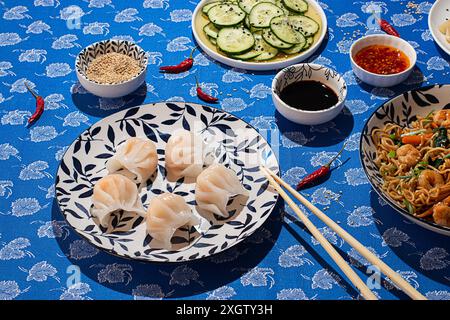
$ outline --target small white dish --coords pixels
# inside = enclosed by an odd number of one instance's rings
[[[78,55],[76,59],[75,66],[77,77],[82,86],[91,93],[100,97],[109,98],[115,98],[124,96],[138,89],[145,82],[148,59],[145,51],[137,45],[131,42],[124,40],[104,40],[90,45],[83,49]],[[86,75],[87,68],[90,62],[98,56],[113,52],[125,54],[137,60],[141,68],[140,72],[134,77],[124,82],[113,84],[102,84],[89,79]]]
[[[340,113],[343,108],[347,93],[347,86],[343,77],[334,70],[321,65],[304,63],[291,66],[284,69],[277,73],[272,83],[272,98],[276,108],[283,116],[293,122],[304,125],[315,125],[324,123],[330,121]],[[337,104],[327,109],[318,111],[310,111],[297,109],[290,106],[283,102],[279,96],[282,90],[291,83],[307,80],[318,81],[326,85],[336,93],[339,99]]]
[[[201,0],[199,3],[193,13],[191,25],[192,31],[195,39],[200,48],[207,54],[214,59],[226,65],[236,68],[248,70],[259,71],[277,70],[302,61],[310,57],[321,45],[325,37],[327,30],[327,18],[322,8],[316,0],[307,0],[308,4],[316,11],[321,21],[321,26],[318,37],[313,45],[308,49],[303,52],[283,60],[278,60],[271,62],[250,62],[233,59],[217,52],[208,46],[206,38],[200,35],[202,28],[198,27],[197,23],[199,15],[202,15],[202,7],[207,3],[216,1],[218,0]]]
[[[446,36],[439,31],[439,27],[446,19],[450,20],[450,0],[437,0],[432,7],[429,13],[428,20],[428,26],[433,38],[443,51],[450,55],[450,44],[446,41],[445,37]]]
[[[353,43],[350,49],[350,58],[353,71],[360,80],[370,85],[377,87],[390,87],[398,84],[406,80],[411,73],[416,63],[417,57],[415,49],[406,41],[398,37],[385,34],[378,34],[362,37]],[[362,49],[372,45],[383,45],[393,47],[403,52],[409,58],[410,65],[407,69],[399,73],[387,75],[383,75],[370,72],[360,67],[354,60],[354,56]]]

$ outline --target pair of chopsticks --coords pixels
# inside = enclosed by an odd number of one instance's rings
[[[270,170],[263,166],[259,167],[267,178],[272,186],[293,210],[310,232],[325,250],[353,284],[360,292],[363,298],[367,300],[378,300],[377,296],[372,292],[364,282],[321,233],[295,203],[281,186],[285,188],[298,200],[344,240],[356,250],[367,260],[373,265],[377,266],[383,274],[384,274],[395,284],[411,298],[415,300],[426,300],[426,298],[396,272],[392,269],[331,219],[283,180]]]

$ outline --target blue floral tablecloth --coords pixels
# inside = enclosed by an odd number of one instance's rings
[[[344,75],[350,89],[345,110],[334,120],[324,125],[308,127],[290,123],[275,112],[270,93],[270,85],[275,72],[256,74],[219,65],[197,50],[194,67],[190,71],[177,75],[164,75],[157,72],[158,65],[176,63],[188,56],[194,44],[189,23],[197,1],[154,0],[126,1],[96,0],[72,1],[44,0],[24,1],[2,0],[0,6],[0,299],[279,299],[356,299],[358,294],[319,245],[296,219],[292,211],[281,203],[261,229],[241,244],[227,251],[204,260],[183,264],[149,264],[120,259],[98,250],[83,240],[66,224],[54,200],[54,181],[59,162],[68,145],[86,128],[101,118],[124,108],[145,103],[170,100],[196,102],[194,74],[198,76],[206,90],[220,97],[219,107],[240,117],[259,129],[270,129],[280,137],[271,144],[277,145],[283,178],[292,183],[329,160],[346,140],[345,152],[329,180],[307,192],[310,199],[430,299],[450,299],[450,273],[449,238],[432,233],[406,221],[386,205],[371,188],[360,165],[358,154],[360,131],[367,118],[385,100],[403,91],[423,85],[449,82],[449,57],[434,43],[426,24],[432,1],[326,1],[321,2],[329,21],[329,33],[322,46],[310,60],[334,68]],[[137,93],[120,99],[100,99],[87,93],[76,80],[73,61],[80,49],[93,42],[109,38],[130,39],[143,47],[150,54],[147,82]],[[379,32],[370,16],[372,11],[381,12],[417,50],[418,62],[413,74],[403,85],[388,89],[374,88],[360,83],[352,73],[348,56],[349,47],[354,40],[366,34]],[[328,238],[358,271],[366,279],[368,262],[316,219],[312,217]],[[47,107],[43,117],[31,129],[24,126],[34,108],[34,98],[25,90],[24,79],[44,97]],[[390,281],[382,280],[376,292],[383,299],[402,299],[407,298]]]

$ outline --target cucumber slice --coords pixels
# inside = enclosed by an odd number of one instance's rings
[[[302,51],[305,45],[304,43],[300,44],[297,44],[292,47],[288,49],[283,49],[283,52],[289,55],[296,54]]]
[[[243,54],[239,55],[232,55],[231,57],[236,59],[243,60],[248,60],[253,59],[260,55],[261,55],[262,52],[261,52],[253,49]]]
[[[202,7],[202,11],[206,16],[208,12],[213,6],[215,6],[219,4],[237,4],[237,2],[235,1],[225,0],[221,0],[219,1],[214,1],[207,4]]]
[[[217,44],[217,39],[212,37],[208,36],[208,40],[214,45],[216,46]]]
[[[221,1],[216,1],[209,3],[203,6],[202,8],[202,12],[207,15],[208,12],[212,7],[221,3]]]
[[[307,39],[306,37],[306,42],[303,44],[298,44],[288,49],[284,49],[283,52],[290,55],[298,53],[306,50],[311,46],[314,41],[313,37],[308,37]]]
[[[251,26],[259,28],[265,28],[270,26],[270,22],[273,18],[284,14],[283,10],[277,6],[271,3],[266,2],[262,2],[255,5],[252,9],[249,15],[249,21]]]
[[[250,27],[250,32],[254,34],[255,33],[260,33],[265,29],[263,28]]]
[[[317,33],[319,29],[319,24],[314,20],[306,16],[298,15],[294,16],[289,16],[288,18],[290,23],[294,29],[301,32],[306,37],[312,36],[313,35]]]
[[[276,0],[275,3],[276,5],[282,9],[285,15],[287,15],[291,14],[291,11],[287,8],[286,7],[283,2],[283,0]]]
[[[274,35],[272,31],[268,28],[266,29],[264,29],[262,33],[263,38],[267,43],[276,48],[283,49],[287,49],[292,47],[293,45],[294,44],[287,43],[281,40]]]
[[[238,0],[238,4],[242,10],[243,10],[248,14],[250,13],[253,7],[257,4],[261,2],[266,2],[275,3],[275,0]]]
[[[255,39],[255,43],[254,50],[262,53],[253,59],[255,61],[264,61],[269,60],[273,58],[277,55],[279,51],[278,49],[273,47],[266,42],[260,34],[256,34],[254,35]]]
[[[218,26],[224,27],[237,25],[245,19],[246,15],[244,11],[236,4],[219,4],[212,7],[208,12],[208,17],[211,22]]]
[[[249,20],[249,16],[247,14],[244,20],[244,23],[245,27],[249,29],[251,28]]]
[[[284,5],[290,10],[299,13],[303,13],[307,11],[308,9],[308,4],[306,1],[302,0],[283,0]]]
[[[311,47],[314,42],[314,37],[307,37],[306,39],[306,43],[303,49],[301,50],[304,51],[306,50],[309,49],[309,47]]]
[[[211,22],[204,26],[203,30],[208,36],[213,38],[217,38],[219,30],[219,29],[216,28],[214,24]]]
[[[240,54],[244,53],[248,51],[252,48],[255,43],[255,40],[251,32],[247,29],[240,27],[227,27],[229,28],[224,28],[219,31],[217,39],[217,45],[221,51],[231,54]]]
[[[276,17],[271,20],[270,27],[271,30],[275,36],[284,42],[292,44],[304,44],[306,40],[304,35],[299,31],[293,27],[290,21],[290,17],[283,16],[279,16],[281,17]]]

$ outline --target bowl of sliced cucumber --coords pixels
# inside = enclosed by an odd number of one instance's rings
[[[202,0],[195,9],[192,20],[192,27],[194,38],[201,49],[212,58],[222,63],[235,68],[258,71],[275,70],[303,61],[312,55],[322,43],[327,31],[327,21],[324,11],[315,0]]]

